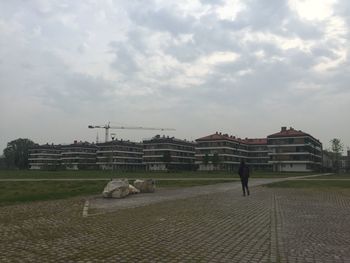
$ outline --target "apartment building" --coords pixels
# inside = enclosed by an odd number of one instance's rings
[[[143,170],[144,166],[142,162],[143,151],[143,147],[141,143],[119,140],[114,140],[109,142],[97,144],[98,149],[96,153],[97,155],[97,163],[98,168],[105,170],[128,171]]]
[[[79,142],[75,141],[74,144],[66,145],[61,145],[61,165],[63,169],[70,170],[89,170],[96,169],[96,156],[97,146],[93,144],[86,142]]]
[[[263,138],[237,138],[228,134],[216,133],[200,138],[193,142],[158,135],[141,143],[119,140],[96,144],[82,143],[76,143],[69,145],[38,145],[31,149],[29,159],[31,169],[37,169],[54,170],[60,168],[77,170],[82,169],[133,170],[164,171],[171,170],[192,170],[209,171],[216,170],[236,172],[242,159],[254,170],[293,171],[319,171],[322,167],[322,144],[312,136],[304,132],[290,128],[282,127],[280,131]],[[350,158],[348,152],[348,158],[343,160],[345,169],[349,169]]]
[[[146,170],[151,171],[183,170],[194,170],[195,158],[195,143],[184,140],[177,139],[173,137],[168,137],[157,135],[151,139],[143,141],[143,162],[146,166]]]
[[[255,138],[250,139],[246,138],[243,142],[248,146],[248,151],[247,160],[246,158],[247,163],[252,169],[257,170],[271,170],[272,168],[271,164],[268,163],[269,159],[268,153],[267,140],[266,138]]]
[[[196,140],[196,163],[198,166],[198,170],[203,171],[221,170],[226,171],[237,171],[240,161],[243,160],[247,161],[249,157],[248,153],[249,151],[249,147],[247,143],[243,140],[234,136],[229,136],[228,134],[224,134],[216,132],[216,133],[197,139]]]
[[[268,154],[270,158],[269,162],[272,166],[274,171],[287,171],[298,172],[317,171],[321,170],[322,162],[322,146],[321,142],[310,135],[300,130],[296,130],[291,127],[288,130],[287,127],[282,127],[279,132],[267,136],[267,140]]]
[[[48,144],[44,145],[38,145],[29,150],[29,169],[34,170],[57,170],[60,166],[61,150],[61,146],[59,145]]]

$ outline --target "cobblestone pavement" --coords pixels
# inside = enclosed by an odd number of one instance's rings
[[[94,215],[108,212],[112,212],[124,208],[137,207],[171,200],[175,200],[199,196],[199,195],[203,195],[223,192],[231,190],[239,192],[241,184],[236,182],[234,183],[218,183],[211,185],[180,188],[173,189],[169,188],[157,189],[155,193],[149,194],[145,194],[131,195],[126,198],[120,199],[107,199],[103,198],[99,195],[91,198],[87,201],[86,206],[87,206],[84,215],[89,216],[94,216]],[[273,182],[276,182],[287,179],[276,178],[272,179],[253,179],[249,182],[250,187],[257,186]]]
[[[138,207],[120,209],[114,212],[82,218],[82,208],[85,200],[81,198],[0,207],[0,262],[350,262],[350,192],[345,190],[340,192],[266,188],[258,186],[251,189],[252,195],[248,197],[242,197],[240,191],[234,187],[223,192],[209,193],[184,199],[170,200]]]

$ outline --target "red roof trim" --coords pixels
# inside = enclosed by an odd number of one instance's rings
[[[267,138],[244,138],[246,139],[237,138],[234,136],[230,136],[226,134],[215,133],[195,140],[198,142],[203,141],[214,141],[223,140],[232,141],[234,142],[252,145],[258,144],[261,145],[267,144]]]
[[[286,137],[301,137],[306,136],[311,138],[320,143],[320,141],[309,134],[304,132],[300,130],[296,130],[292,128],[288,129],[286,129],[281,131],[277,133],[272,134],[267,136],[267,138],[271,138]]]

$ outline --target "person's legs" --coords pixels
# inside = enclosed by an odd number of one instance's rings
[[[241,179],[242,188],[243,192],[243,196],[245,196],[245,180],[243,179]]]
[[[248,186],[248,177],[245,181],[245,187],[247,191],[247,194],[250,195],[249,189]]]

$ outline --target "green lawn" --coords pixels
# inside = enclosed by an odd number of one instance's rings
[[[0,205],[6,205],[15,203],[35,201],[42,200],[49,200],[65,198],[82,195],[95,194],[101,192],[106,182],[102,181],[85,181],[84,183],[78,182],[62,181],[64,182],[43,181],[38,182],[0,182]]]
[[[58,181],[30,181],[28,182],[0,182],[0,206],[1,206],[25,202],[50,200],[66,198],[77,196],[92,195],[102,193],[103,189],[107,182],[108,181]],[[219,183],[226,182],[230,181],[200,180],[193,181],[189,180],[186,181],[165,180],[161,181],[156,181],[156,187],[186,187]]]
[[[96,171],[42,171],[20,170],[0,170],[0,179],[24,179],[33,178],[37,179],[56,178],[127,178],[196,178],[238,178],[237,173],[221,172],[150,172],[127,172],[105,171],[98,170]],[[283,173],[263,172],[255,171],[251,173],[251,178],[279,178],[283,177],[298,176],[309,175],[312,173]]]
[[[265,187],[280,188],[301,188],[320,189],[324,189],[345,188],[350,188],[350,181],[330,180],[325,181],[309,180],[294,180],[290,181],[286,181],[273,183],[265,185],[264,184]]]
[[[350,173],[341,173],[337,174],[335,173],[333,174],[321,176],[320,177],[310,178],[311,179],[350,179]]]

